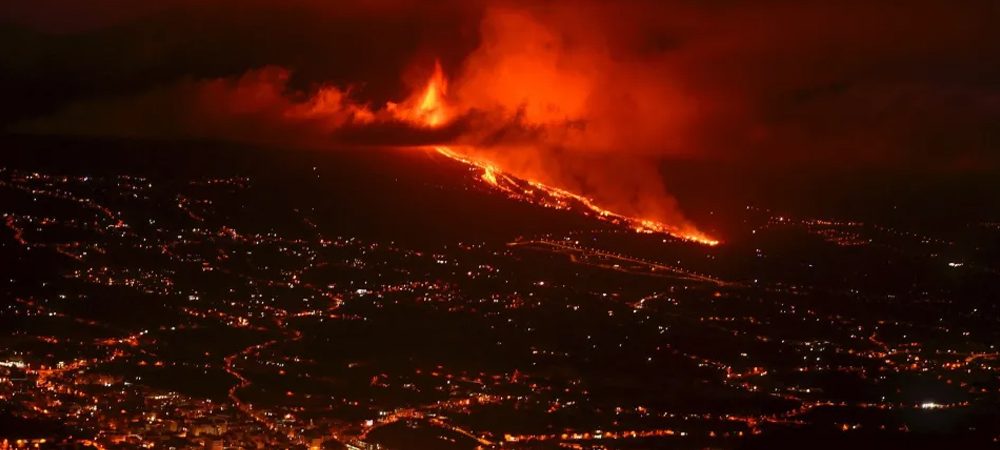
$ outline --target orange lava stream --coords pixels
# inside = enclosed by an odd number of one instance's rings
[[[655,220],[631,217],[601,207],[588,197],[534,180],[507,173],[495,164],[486,160],[470,156],[470,152],[457,151],[453,146],[433,146],[436,152],[448,158],[482,170],[480,180],[502,191],[512,198],[556,209],[572,210],[575,203],[599,219],[626,226],[640,233],[663,233],[683,240],[711,246],[716,246],[720,242],[698,231],[672,226]],[[452,119],[454,111],[446,101],[448,85],[440,64],[436,62],[434,72],[424,88],[402,103],[389,103],[386,108],[398,120],[431,129],[443,127]]]
[[[720,242],[698,232],[685,232],[658,221],[628,217],[598,206],[590,198],[533,180],[519,178],[506,173],[492,163],[457,152],[450,146],[436,146],[432,148],[439,154],[451,159],[482,170],[480,180],[502,191],[512,198],[556,209],[570,209],[572,201],[584,207],[596,217],[613,223],[625,225],[640,233],[663,233],[680,239],[710,246],[716,246]]]

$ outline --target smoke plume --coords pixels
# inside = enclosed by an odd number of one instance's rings
[[[0,90],[17,105],[0,116],[10,130],[45,133],[208,138],[319,148],[364,145],[451,145],[515,174],[579,193],[616,212],[693,228],[667,190],[658,168],[665,160],[681,158],[759,164],[870,166],[979,167],[996,165],[1000,109],[1000,36],[995,24],[1000,12],[996,2],[974,0],[946,6],[932,0],[835,2],[775,0],[756,2],[621,1],[484,1],[424,2],[401,0],[366,2],[198,2],[174,0],[151,7],[105,0],[75,20],[53,11],[70,10],[72,1],[42,0],[0,10],[7,23],[0,46]]]

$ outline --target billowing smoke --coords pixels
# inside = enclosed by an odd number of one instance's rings
[[[455,143],[515,175],[539,181],[591,197],[601,206],[625,215],[666,223],[678,229],[694,230],[665,189],[654,164],[632,155],[655,153],[666,148],[679,149],[684,131],[693,120],[693,111],[686,98],[661,70],[640,59],[615,59],[616,48],[605,40],[610,31],[589,27],[603,12],[598,8],[572,8],[561,5],[552,8],[488,7],[481,18],[478,47],[463,59],[449,83],[439,64],[425,77],[419,67],[408,72],[413,92],[401,101],[376,105],[358,100],[349,86],[317,85],[304,92],[290,87],[291,69],[273,66],[251,70],[236,78],[188,79],[135,95],[72,104],[54,116],[21,124],[20,130],[74,134],[206,138],[316,147],[361,144],[421,145],[428,143]]]
[[[916,165],[942,167],[995,165],[1000,111],[998,14],[997,2],[971,0],[955,6],[927,0],[909,2],[768,0],[757,2],[620,1],[484,1],[426,2],[391,0],[345,4],[319,1],[203,3],[177,0],[158,8],[142,8],[89,19],[87,24],[44,24],[74,38],[98,36],[81,48],[39,40],[40,55],[17,53],[0,64],[9,78],[50,56],[60,72],[49,78],[82,85],[49,103],[52,113],[19,118],[11,129],[30,132],[208,138],[315,147],[354,145],[455,145],[512,173],[580,193],[620,213],[692,228],[665,187],[658,166],[667,158],[692,158],[758,164]],[[49,15],[34,7],[12,8],[19,21],[44,21]],[[94,50],[109,42],[139,42],[116,50],[117,60]],[[16,98],[33,85],[17,79],[0,85]],[[31,107],[58,83],[47,82],[24,106]],[[435,60],[440,60],[443,76],[435,81]],[[428,108],[427,82],[436,88]],[[152,88],[140,86],[147,77],[156,82]],[[44,0],[49,9],[65,0]]]
[[[374,113],[367,106],[349,101],[349,90],[324,85],[309,93],[297,92],[288,87],[290,72],[285,68],[270,66],[249,71],[240,77],[203,80],[186,80],[136,95],[73,104],[54,116],[21,124],[19,130],[63,134],[166,138],[221,139],[248,142],[299,145],[315,145],[332,133],[347,126],[374,122]]]
[[[671,75],[670,62],[659,55],[643,55],[630,45],[635,41],[602,17],[637,13],[611,5],[577,3],[571,4],[550,4],[540,8],[502,6],[488,8],[482,21],[480,45],[464,62],[454,83],[454,102],[462,107],[470,126],[461,138],[473,151],[516,174],[548,183],[594,198],[601,205],[622,214],[670,224],[680,230],[694,230],[664,187],[652,155],[677,154],[696,151],[689,135],[701,112],[694,96],[685,92],[679,80]]]

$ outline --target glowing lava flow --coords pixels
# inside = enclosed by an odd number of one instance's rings
[[[647,233],[663,233],[677,238],[710,246],[718,245],[719,241],[697,232],[685,232],[656,221],[628,217],[600,207],[587,197],[536,181],[522,179],[506,173],[491,163],[461,154],[447,146],[437,146],[433,148],[438,154],[481,170],[480,180],[505,193],[511,198],[555,209],[570,210],[577,204],[587,212],[602,220],[627,226],[638,232]]]
[[[713,246],[720,242],[694,230],[683,229],[652,220],[629,217],[598,206],[590,198],[534,180],[522,178],[505,172],[491,162],[469,156],[470,152],[460,152],[449,146],[435,146],[434,151],[448,158],[482,170],[480,177],[482,181],[515,199],[556,209],[569,210],[579,210],[603,220],[626,226],[638,232],[649,233],[663,233],[681,239],[706,245]],[[440,64],[436,62],[434,72],[424,89],[400,104],[388,103],[386,109],[398,120],[430,129],[446,126],[454,113],[446,101],[448,85]]]

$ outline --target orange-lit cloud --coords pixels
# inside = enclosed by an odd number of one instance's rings
[[[297,145],[314,145],[330,133],[347,126],[368,124],[375,120],[375,113],[365,105],[349,100],[349,90],[331,86],[320,86],[310,93],[292,91],[288,85],[290,73],[287,69],[272,66],[251,70],[239,77],[202,80],[187,80],[153,89],[138,95],[84,102],[71,105],[54,116],[20,125],[20,131],[65,134],[125,136],[133,137],[226,139],[235,141]]]

